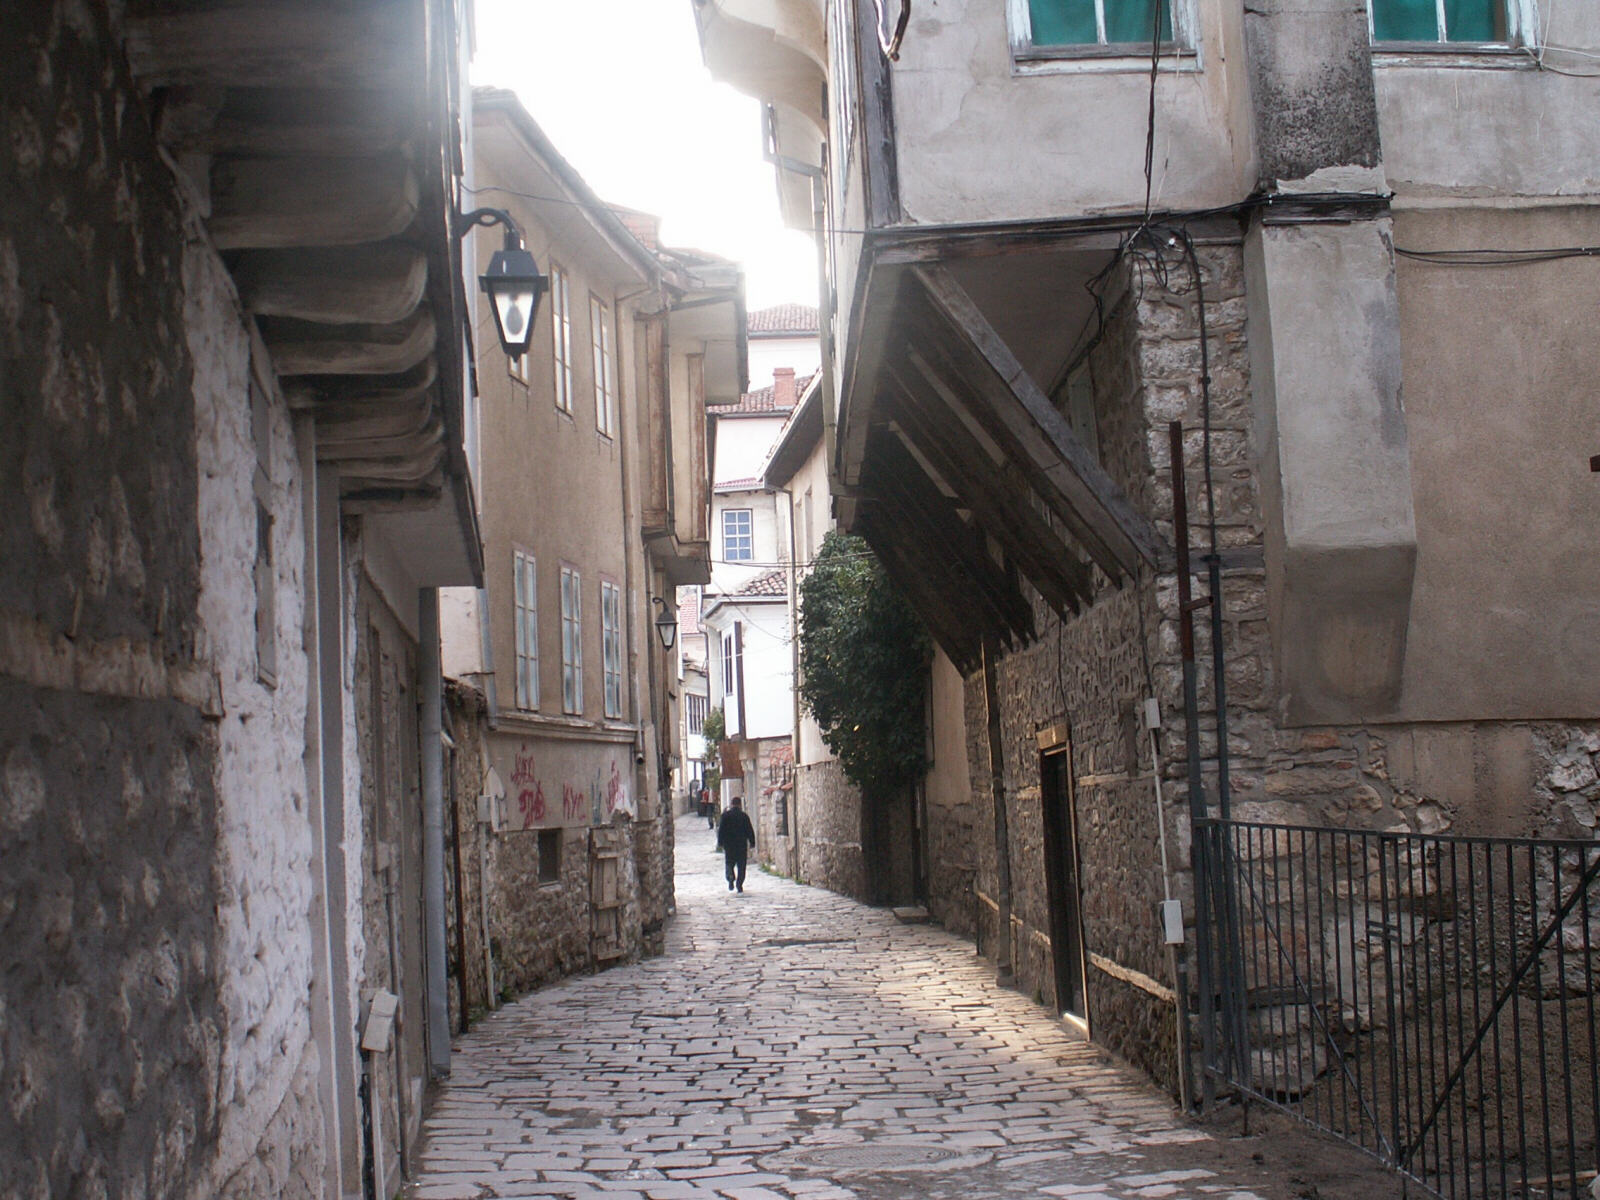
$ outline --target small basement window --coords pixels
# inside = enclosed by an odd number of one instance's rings
[[[559,883],[561,876],[561,829],[542,829],[537,832],[538,866],[538,880],[539,884]]]

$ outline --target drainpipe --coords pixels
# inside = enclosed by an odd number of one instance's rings
[[[445,884],[443,818],[442,672],[438,589],[424,587],[419,594],[422,801],[423,805],[423,853],[425,938],[426,1039],[430,1072],[434,1080],[449,1075],[451,1050],[448,1011],[445,936]]]
[[[986,638],[983,645],[982,671],[984,682],[997,870],[997,898],[999,929],[996,952],[996,980],[1003,986],[1012,986],[1015,980],[1012,949],[1011,902],[1012,897],[1008,810],[1005,794],[1003,746],[994,659],[995,647],[992,641]]]

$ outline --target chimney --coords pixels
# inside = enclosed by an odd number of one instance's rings
[[[791,367],[780,367],[773,370],[773,391],[774,409],[792,409],[796,402],[796,392],[795,369]]]

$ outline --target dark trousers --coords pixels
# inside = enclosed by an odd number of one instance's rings
[[[735,884],[741,889],[746,877],[747,853],[735,854],[725,850],[725,878],[731,884]]]

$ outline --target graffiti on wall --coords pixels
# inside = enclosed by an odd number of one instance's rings
[[[554,778],[555,771],[542,775],[534,750],[525,742],[517,748],[509,778],[508,792],[513,804],[512,826],[525,829],[582,824],[608,824],[618,813],[635,817],[636,811],[627,774],[623,773],[621,756],[613,753],[605,765],[597,766],[589,778]],[[549,798],[559,797],[559,804]]]

